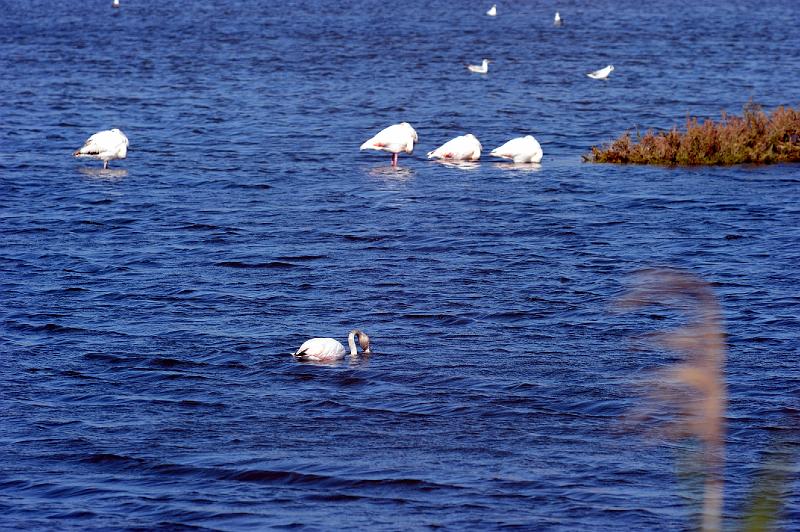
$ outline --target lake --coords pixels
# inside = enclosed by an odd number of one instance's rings
[[[692,526],[697,509],[683,475],[693,442],[652,440],[624,427],[625,414],[637,404],[637,381],[678,356],[636,339],[680,320],[669,308],[621,314],[613,308],[637,269],[665,266],[686,270],[710,282],[723,310],[728,343],[725,525],[738,530],[766,456],[799,437],[800,169],[797,165],[672,168],[588,164],[581,156],[624,132],[681,126],[688,115],[713,118],[740,113],[746,103],[797,106],[800,92],[800,6],[794,1],[625,2],[573,0],[499,3],[494,19],[484,14],[492,2],[258,1],[135,1],[82,3],[0,0],[0,345],[4,354],[0,370],[0,528],[103,530],[403,529],[682,530]],[[289,354],[315,335],[344,339],[352,328],[364,329],[373,340],[373,355],[331,366],[300,363]],[[358,152],[360,144],[384,127],[404,120],[416,127],[420,144],[392,170],[388,153]],[[131,138],[128,158],[103,164],[71,157],[90,134],[117,126]],[[485,148],[481,161],[470,170],[427,161],[425,153],[465,132],[476,134]],[[540,166],[507,165],[488,154],[509,138],[533,134],[545,150]],[[790,466],[781,523],[787,530],[800,522],[796,459]],[[606,81],[585,76],[609,63],[616,68]],[[484,76],[466,70],[484,58],[493,60]],[[552,25],[557,10],[566,23]]]

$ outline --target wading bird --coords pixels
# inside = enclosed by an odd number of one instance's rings
[[[384,129],[361,145],[359,150],[372,149],[370,150],[386,151],[392,153],[392,166],[396,167],[398,163],[398,153],[403,152],[410,154],[413,152],[414,145],[418,140],[418,135],[411,125],[407,121],[399,124],[395,124]]]
[[[333,338],[313,338],[304,342],[300,347],[292,356],[302,360],[325,362],[336,361],[342,359],[347,353],[344,347],[340,342]],[[357,356],[357,350],[355,339],[357,337],[360,346],[364,354],[370,354],[370,340],[368,335],[362,331],[355,329],[348,334],[348,344],[351,356]]]
[[[497,157],[513,160],[514,163],[538,163],[542,160],[543,152],[539,142],[531,135],[512,139],[501,146],[492,151],[490,155]]]
[[[427,156],[430,159],[436,158],[437,159],[453,161],[475,161],[480,158],[482,147],[477,138],[471,134],[459,136],[450,140],[435,150],[428,153]]]
[[[104,163],[103,169],[107,169],[109,160],[126,159],[129,141],[125,134],[119,129],[114,128],[110,130],[101,131],[90,136],[81,148],[75,151],[73,155],[79,158],[90,158],[102,160]]]

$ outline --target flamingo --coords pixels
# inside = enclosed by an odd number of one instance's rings
[[[493,17],[497,16],[497,11],[496,4],[492,6],[486,13],[487,16]]]
[[[80,158],[85,157],[102,160],[104,163],[103,169],[107,169],[109,160],[122,159],[126,159],[129,142],[127,137],[121,130],[114,128],[115,129],[101,131],[90,136],[81,148],[75,151],[73,155]]]
[[[435,158],[452,161],[475,161],[480,158],[482,147],[477,138],[471,134],[455,137],[435,150],[428,153],[427,156],[430,159]]]
[[[542,160],[543,152],[539,142],[531,135],[512,139],[501,146],[492,151],[490,155],[511,160],[515,163],[538,163]]]
[[[386,151],[392,153],[392,166],[396,167],[398,163],[398,153],[404,152],[412,154],[415,142],[419,142],[417,133],[409,123],[404,122],[392,125],[384,129],[361,145],[360,150],[370,149],[381,151]]]
[[[470,72],[482,74],[486,74],[488,71],[488,65],[491,61],[487,59],[483,59],[481,65],[466,65]]]
[[[614,69],[614,65],[609,65],[605,67],[587,74],[587,76],[593,79],[606,79]]]
[[[340,360],[345,357],[346,351],[344,347],[340,342],[333,338],[313,338],[304,342],[300,347],[293,355],[298,358],[304,360],[323,362],[328,362]],[[370,354],[370,340],[368,335],[362,331],[355,329],[348,334],[348,344],[351,356],[357,356],[357,349],[354,337],[358,337],[359,344],[364,354]]]

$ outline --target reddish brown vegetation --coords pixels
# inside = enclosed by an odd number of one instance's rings
[[[701,124],[697,118],[687,119],[685,132],[680,132],[675,128],[668,132],[655,132],[648,130],[644,136],[637,133],[637,142],[632,141],[630,133],[626,133],[611,143],[600,148],[592,146],[592,153],[586,159],[596,162],[671,165],[727,165],[747,163],[765,163],[800,162],[800,111],[781,106],[768,115],[757,105],[749,104],[744,109],[743,117],[723,115],[721,121],[705,120]]]

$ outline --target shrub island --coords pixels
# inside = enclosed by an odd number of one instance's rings
[[[719,123],[709,119],[701,122],[695,117],[687,118],[686,131],[681,133],[676,127],[667,132],[655,132],[648,130],[643,136],[637,132],[637,141],[633,141],[629,131],[611,143],[600,147],[592,147],[591,155],[585,156],[585,160],[593,162],[668,165],[730,165],[748,163],[771,163],[800,162],[800,111],[787,107],[779,107],[768,115],[757,105],[751,103],[745,106],[742,117],[723,114]]]

